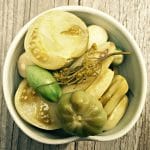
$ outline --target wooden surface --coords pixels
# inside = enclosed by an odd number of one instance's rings
[[[150,86],[150,79],[149,81],[150,73],[150,0],[0,0],[0,66],[1,64],[0,71],[2,73],[3,64],[7,50],[12,40],[22,26],[32,18],[41,12],[50,8],[65,5],[82,5],[92,7],[103,11],[109,14],[119,21],[129,30],[136,40],[140,47],[142,52],[145,59],[148,75],[148,84],[147,101],[145,107],[139,120],[131,131],[126,135],[120,139],[108,142],[102,142],[86,141],[74,142],[69,144],[63,145],[47,145],[41,144],[29,138],[16,126],[7,110],[2,92],[2,86],[0,83],[0,150],[64,150],[150,150]],[[0,77],[2,77],[1,73]],[[1,84],[1,78],[0,81]]]

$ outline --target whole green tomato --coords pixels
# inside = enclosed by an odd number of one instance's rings
[[[73,135],[82,136],[94,135],[98,134],[102,132],[102,130],[101,130],[103,125],[106,121],[107,119],[107,115],[100,101],[94,97],[83,91],[77,91],[73,93],[68,93],[63,95],[60,100],[58,104],[58,116],[61,122],[62,126],[63,129],[67,132]]]

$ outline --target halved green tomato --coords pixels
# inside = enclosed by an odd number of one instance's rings
[[[60,128],[60,123],[57,117],[57,104],[55,103],[48,102],[38,95],[36,93],[33,89],[34,88],[29,87],[29,86],[26,80],[23,80],[20,84],[17,91],[15,95],[15,106],[17,111],[22,118],[23,119],[32,125],[42,129],[48,130],[52,130]]]
[[[30,54],[31,58],[32,61],[37,65],[44,68],[53,70],[58,69],[69,63],[75,58],[79,57],[80,56],[87,50],[88,38],[88,32],[87,27],[83,21],[78,17],[73,14],[68,12],[58,11],[51,11],[37,18],[33,24],[30,27],[26,35],[25,40],[24,47],[25,45],[25,50]]]

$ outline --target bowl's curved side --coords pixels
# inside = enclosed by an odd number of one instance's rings
[[[12,117],[16,123],[20,128],[26,134],[33,139],[40,142],[48,144],[62,144],[71,142],[79,139],[79,137],[69,137],[62,139],[50,139],[45,137],[41,134],[38,134],[34,129],[34,128],[31,129],[29,125],[24,122],[18,115],[14,107],[13,101],[14,91],[13,86],[14,88],[13,82],[10,82],[14,80],[14,69],[16,66],[16,62],[19,55],[19,52],[17,52],[17,48],[28,28],[32,23],[39,15],[34,18],[22,28],[14,39],[12,43],[9,48],[5,61],[3,71],[3,88],[5,100],[9,111]],[[85,13],[88,15],[99,16],[105,20],[109,22],[114,26],[121,32],[123,33],[125,37],[130,43],[134,49],[136,56],[139,61],[139,65],[141,74],[141,78],[142,82],[141,87],[141,93],[139,105],[133,118],[124,129],[120,130],[120,131],[113,134],[108,135],[96,136],[90,136],[84,139],[89,140],[91,140],[106,141],[115,139],[120,137],[127,133],[134,125],[140,116],[141,113],[144,106],[146,95],[147,82],[146,69],[142,55],[135,41],[128,31],[119,23],[111,17],[108,15],[102,12],[88,7],[78,6],[63,6],[61,7],[55,8],[44,12],[40,14],[41,15],[55,9],[56,10],[60,10],[73,12],[78,13]],[[14,61],[12,63],[12,60],[16,60]]]

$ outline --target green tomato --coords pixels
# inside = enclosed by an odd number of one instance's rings
[[[32,66],[27,66],[26,72],[27,76],[27,80],[30,86],[38,93],[43,97],[48,100],[51,101],[55,102],[58,101],[62,93],[61,89],[54,77],[52,76],[50,72],[46,70],[35,65],[30,65]]]
[[[37,18],[32,24],[29,28],[25,37],[24,45],[26,51],[30,57],[33,63],[46,69],[55,70],[59,69],[71,63],[74,58],[77,58],[81,56],[87,50],[88,38],[88,32],[86,24],[78,17],[75,15],[71,13],[62,11],[51,11],[46,13],[45,13]]]
[[[54,103],[47,101],[37,94],[33,88],[29,86],[28,82],[25,79],[21,81],[16,92],[14,101],[15,107],[20,117],[30,124],[36,127],[46,130],[52,130],[61,128],[61,125],[59,120],[57,116],[57,103]]]
[[[63,95],[60,100],[58,104],[58,118],[60,119],[62,128],[67,132],[73,135],[82,136],[95,135],[101,133],[102,126],[103,126],[107,119],[107,115],[103,108],[103,107],[100,101],[94,97],[83,91],[77,91],[73,93],[68,93]]]

